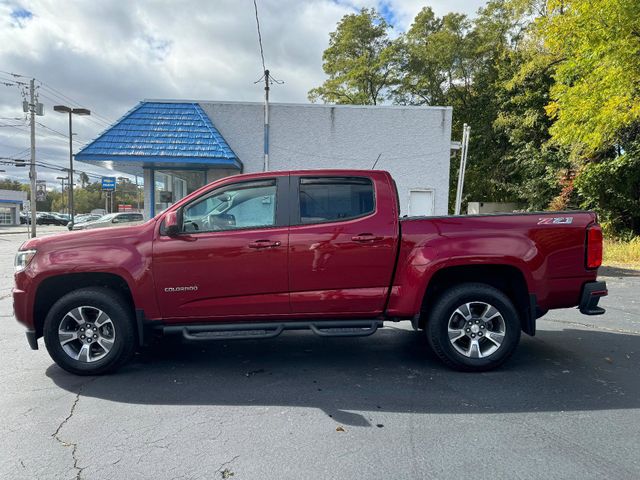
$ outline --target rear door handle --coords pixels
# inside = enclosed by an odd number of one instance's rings
[[[352,241],[361,242],[361,243],[378,241],[383,239],[383,237],[373,235],[373,234],[368,233],[364,233],[352,237]]]
[[[277,247],[281,245],[281,241],[262,240],[259,240],[249,243],[249,248],[260,249]]]

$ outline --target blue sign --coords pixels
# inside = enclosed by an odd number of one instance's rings
[[[102,177],[102,190],[105,191],[114,191],[116,187],[116,178],[114,177]]]

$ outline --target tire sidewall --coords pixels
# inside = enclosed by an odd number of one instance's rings
[[[53,360],[62,368],[74,374],[87,375],[100,374],[112,370],[127,360],[134,347],[135,332],[133,328],[132,316],[122,299],[115,292],[111,292],[105,289],[82,289],[67,294],[55,303],[46,316],[44,324],[43,334],[46,347]],[[58,328],[67,312],[82,306],[88,306],[98,308],[110,317],[115,331],[115,339],[113,347],[106,356],[94,362],[86,363],[73,359],[65,352],[58,339]]]
[[[427,336],[432,347],[440,357],[456,368],[469,371],[481,371],[493,369],[505,362],[513,352],[520,340],[521,324],[517,311],[508,297],[499,290],[484,284],[463,284],[446,292],[434,308],[427,327]],[[487,303],[498,309],[504,320],[506,329],[504,341],[497,351],[485,358],[473,358],[467,357],[457,351],[450,341],[448,335],[448,322],[455,309],[461,305],[470,302],[482,302]]]

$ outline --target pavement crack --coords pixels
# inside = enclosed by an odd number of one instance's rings
[[[222,468],[232,463],[241,456],[237,455],[232,458],[232,459],[227,461],[223,463],[217,468],[216,473],[220,473],[224,476],[222,477],[227,479],[229,474],[225,475],[225,472],[229,472],[228,469],[222,470]]]
[[[80,386],[72,404],[68,415],[62,421],[51,436],[64,447],[71,447],[71,454],[73,461],[73,467],[76,472],[75,480],[81,480],[82,471],[87,467],[79,467],[78,465],[77,450],[78,444],[73,442],[67,442],[60,438],[60,433],[64,426],[70,421],[74,414],[80,399],[82,392],[87,385],[98,379],[96,377]]]

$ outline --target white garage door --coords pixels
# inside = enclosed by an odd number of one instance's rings
[[[434,191],[429,189],[414,189],[409,191],[409,216],[432,216],[434,213]]]

